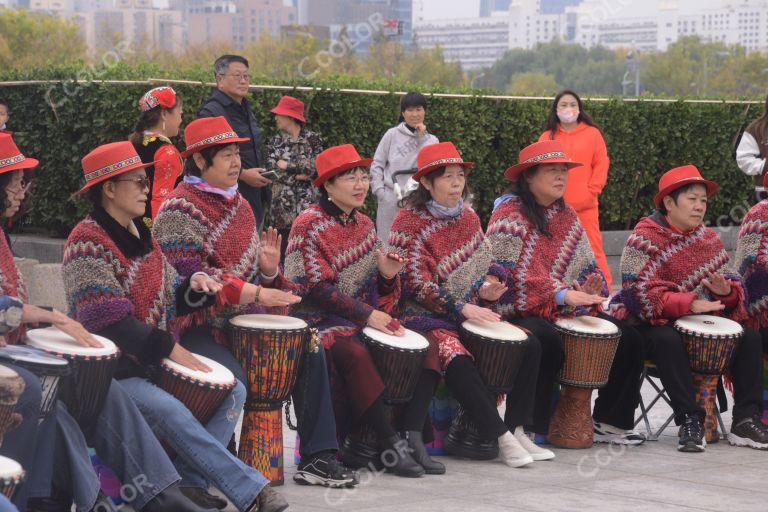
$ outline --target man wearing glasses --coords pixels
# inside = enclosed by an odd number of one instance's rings
[[[239,190],[251,205],[260,233],[263,227],[266,206],[271,200],[270,180],[260,174],[265,171],[261,147],[260,134],[256,118],[246,97],[249,92],[249,63],[244,57],[235,55],[223,55],[214,62],[214,71],[217,88],[206,101],[198,113],[198,117],[209,117],[224,116],[239,137],[246,137],[252,140],[240,145],[240,153],[242,169],[239,181]]]

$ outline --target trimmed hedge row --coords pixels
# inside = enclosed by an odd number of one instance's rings
[[[708,219],[712,222],[740,205],[749,205],[753,194],[750,180],[739,171],[731,155],[731,141],[741,122],[758,116],[763,106],[753,104],[745,115],[744,104],[725,104],[630,102],[614,99],[607,102],[587,102],[586,107],[603,130],[612,160],[608,184],[601,198],[602,229],[627,229],[651,210],[658,177],[671,167],[687,163],[696,164],[704,175],[723,186],[710,203]],[[34,199],[25,224],[64,235],[87,210],[83,201],[69,197],[82,184],[81,157],[99,144],[127,138],[138,116],[137,101],[150,85],[67,82],[49,85],[13,85],[0,88],[0,95],[12,105],[11,127],[21,151],[42,161],[35,184]],[[517,159],[518,149],[538,139],[550,104],[544,100],[515,101],[476,97],[471,98],[431,98],[426,122],[431,132],[444,141],[453,140],[466,159],[477,162],[471,180],[476,208],[485,222],[489,216],[493,200],[504,188],[503,170]],[[328,145],[352,142],[362,154],[372,155],[382,134],[397,121],[399,98],[394,95],[349,94],[330,89],[291,93],[306,102],[310,128],[321,133]],[[252,103],[262,128],[262,141],[272,136],[275,130],[269,112],[284,92],[262,90],[253,94]],[[211,89],[201,84],[174,86],[184,99],[185,126],[194,116]]]

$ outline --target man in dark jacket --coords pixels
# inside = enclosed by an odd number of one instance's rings
[[[263,227],[266,205],[270,204],[271,199],[270,180],[260,175],[264,170],[264,161],[261,150],[260,133],[255,116],[246,97],[249,92],[248,62],[244,57],[233,55],[224,55],[215,60],[214,69],[217,88],[201,107],[197,117],[209,117],[224,116],[240,137],[248,137],[252,141],[240,144],[240,152],[242,167],[239,183],[239,191],[247,199],[253,210],[260,232]]]

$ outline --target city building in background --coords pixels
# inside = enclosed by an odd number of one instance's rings
[[[282,27],[297,24],[297,19],[294,7],[285,5],[281,0],[186,0],[185,12],[190,44],[200,44],[208,42],[217,42],[229,44],[238,49],[242,49],[246,44],[258,41],[262,35],[279,36]]]

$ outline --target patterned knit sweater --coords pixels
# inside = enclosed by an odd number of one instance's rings
[[[703,300],[717,300],[733,303],[735,307],[725,309],[724,315],[736,321],[746,320],[747,314],[745,306],[746,291],[740,276],[730,272],[729,258],[720,239],[714,230],[702,225],[687,233],[681,233],[671,228],[657,210],[652,216],[644,218],[636,225],[627,242],[621,258],[622,289],[611,302],[618,306],[613,315],[620,319],[626,319],[630,314],[654,325],[666,325],[672,319],[663,314],[668,294],[686,293]],[[730,300],[712,294],[702,283],[709,273],[719,273],[732,283]]]
[[[313,204],[298,216],[291,229],[285,261],[285,276],[298,285],[297,294],[305,298],[295,313],[320,330],[321,340],[326,348],[331,348],[337,336],[350,336],[366,325],[370,313],[377,309],[392,314],[400,294],[400,277],[388,281],[381,277],[378,271],[376,249],[384,250],[383,245],[377,236],[374,224],[368,217],[354,210],[348,217],[334,205],[323,198],[320,204]]]
[[[749,326],[758,329],[768,327],[768,200],[763,200],[751,208],[743,220],[739,234],[735,256],[734,267],[744,280],[748,299],[746,307],[749,317],[748,322]]]
[[[466,303],[479,303],[479,289],[487,274],[497,275],[503,282],[506,278],[506,270],[494,263],[490,243],[483,232],[479,218],[469,206],[465,206],[461,214],[454,218],[438,219],[425,208],[404,208],[394,218],[389,238],[389,245],[406,259],[406,266],[403,272],[404,277],[401,319],[408,328],[424,332],[436,329],[453,329],[466,319],[460,314]]]
[[[154,221],[153,232],[165,256],[181,276],[188,277],[199,270],[219,279],[226,274],[250,283],[258,283],[260,279],[258,261],[260,241],[253,212],[249,204],[239,193],[231,201],[217,194],[202,191],[183,181],[166,199]],[[225,327],[229,318],[241,314],[263,312],[264,309],[253,304],[245,305],[224,304],[221,300],[216,306],[199,311],[180,320],[177,325],[181,330],[194,326],[208,326],[213,328],[217,340],[223,343],[226,339]],[[286,288],[291,286],[281,275],[267,286]]]
[[[0,294],[16,299],[20,302],[25,303],[27,299],[26,289],[24,280],[20,270],[16,267],[13,255],[7,241],[4,231],[0,227]],[[4,334],[7,344],[16,344],[23,338],[25,331],[23,324],[17,328]]]
[[[573,207],[556,203],[546,208],[548,235],[541,233],[527,218],[522,208],[522,202],[518,196],[514,196],[494,210],[488,225],[487,236],[491,243],[494,259],[508,271],[508,291],[496,302],[495,309],[507,319],[512,317],[539,316],[548,320],[554,320],[560,317],[588,313],[582,308],[559,307],[556,303],[555,294],[565,289],[570,289],[574,281],[582,283],[593,273],[604,279],[598,267],[588,239]],[[603,289],[607,297],[607,286]]]

